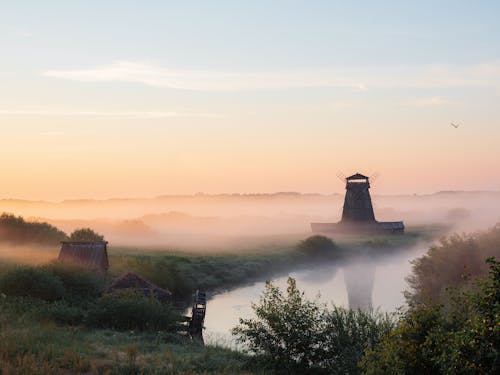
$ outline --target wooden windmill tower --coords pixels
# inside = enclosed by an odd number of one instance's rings
[[[357,173],[349,177],[337,176],[346,182],[346,193],[342,213],[341,221],[337,223],[311,223],[311,228],[313,232],[321,232],[326,233],[330,232],[343,233],[351,232],[374,233],[404,233],[404,224],[402,221],[392,222],[380,222],[376,221],[371,198],[369,191],[370,187],[370,177]]]
[[[346,182],[346,192],[343,209],[341,223],[375,223],[375,217],[369,191],[370,185],[368,177],[359,173],[345,178]]]

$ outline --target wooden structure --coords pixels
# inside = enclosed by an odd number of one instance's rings
[[[172,299],[172,294],[171,292],[156,285],[134,273],[129,272],[115,279],[110,286],[106,289],[106,293],[113,294],[128,291],[146,296],[151,296],[163,303],[170,303]]]
[[[62,262],[76,265],[95,271],[102,273],[106,273],[109,267],[108,255],[107,252],[107,246],[108,242],[105,241],[93,242],[62,241],[61,244],[61,249],[59,255],[58,260]]]
[[[192,313],[191,318],[189,322],[189,332],[192,338],[199,341],[203,342],[203,337],[202,333],[203,327],[206,311],[207,298],[205,292],[201,292],[197,290],[194,296],[192,309]]]
[[[345,223],[361,222],[365,223],[370,222],[376,222],[371,199],[369,192],[370,185],[368,177],[358,173],[356,174],[346,178],[346,192],[343,209],[342,217],[341,221]]]
[[[376,233],[404,233],[404,224],[402,221],[392,222],[380,222],[376,221],[371,198],[369,191],[370,186],[369,177],[356,172],[356,174],[345,178],[346,186],[346,190],[341,221],[338,223],[311,223],[311,228],[313,232],[328,232],[347,233],[351,232]]]

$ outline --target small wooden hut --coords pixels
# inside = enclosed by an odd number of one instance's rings
[[[61,248],[58,259],[61,262],[73,264],[102,273],[106,273],[109,267],[109,264],[107,250],[107,241],[91,242],[62,241]]]
[[[163,303],[167,303],[171,302],[172,296],[171,292],[156,285],[134,273],[129,272],[114,280],[112,284],[106,289],[106,293],[112,294],[123,291],[127,291],[136,292],[142,294],[146,296],[153,296],[158,300]]]

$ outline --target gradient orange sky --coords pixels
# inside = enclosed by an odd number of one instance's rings
[[[363,7],[327,1],[267,4],[259,1],[242,6],[219,0],[209,6],[203,3],[153,2],[147,7],[131,3],[111,2],[105,5],[94,2],[76,5],[53,1],[42,6],[35,2],[5,5],[0,18],[0,127],[2,136],[0,142],[0,198],[48,199],[125,197],[170,194],[291,191],[327,193],[344,191],[336,173],[380,173],[372,191],[379,194],[426,193],[441,190],[500,190],[500,30],[495,18],[499,7],[488,2],[404,5],[392,1]],[[454,129],[449,122],[460,123],[460,128]]]

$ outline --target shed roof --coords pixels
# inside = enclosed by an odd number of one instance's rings
[[[63,241],[61,244],[61,248],[58,259],[63,262],[76,264],[77,265],[102,272],[106,272],[109,268],[109,264],[107,252],[107,241],[91,242],[79,242]]]
[[[171,292],[158,286],[134,273],[128,272],[114,280],[110,286],[106,290],[107,293],[111,293],[119,291],[126,290],[138,291],[147,296],[153,294],[159,301],[164,302],[168,302],[171,300],[172,294]]]

